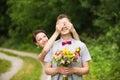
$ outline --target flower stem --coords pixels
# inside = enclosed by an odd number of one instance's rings
[[[64,75],[63,76],[62,80],[68,80],[68,77]]]

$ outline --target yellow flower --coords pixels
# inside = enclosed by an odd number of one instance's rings
[[[80,52],[80,47],[78,48],[76,48],[76,52]]]
[[[67,54],[68,52],[68,50],[67,49],[63,49],[62,52],[63,54]]]

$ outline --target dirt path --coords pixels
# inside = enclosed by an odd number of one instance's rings
[[[37,56],[37,54],[24,52],[15,50],[3,48],[0,48],[0,50],[1,50],[13,53],[13,54],[17,54],[17,55],[30,57],[37,59],[38,54]]]
[[[13,49],[0,48],[0,50],[1,50],[13,53],[13,54],[17,54],[17,55],[30,57],[37,59],[37,57],[38,55],[33,53],[29,53],[20,51],[12,50]],[[40,80],[47,80],[47,77],[45,73],[44,74],[44,70],[43,68],[43,74],[40,76]],[[0,79],[1,80],[8,80],[6,79]],[[15,71],[15,69],[11,70],[14,71]],[[16,60],[15,59],[15,61],[16,61]],[[22,67],[22,66],[21,65],[21,67]],[[16,66],[16,68],[17,68],[17,67]],[[1,76],[1,75],[0,74],[0,76]]]
[[[21,59],[14,57],[6,55],[5,54],[0,52],[0,58],[3,59],[10,61],[12,65],[8,72],[6,72],[0,75],[0,80],[10,80],[10,78],[12,78],[14,74],[15,74],[21,69],[23,65],[23,61]]]

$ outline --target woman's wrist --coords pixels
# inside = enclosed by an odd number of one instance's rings
[[[77,31],[74,29],[73,28],[71,32],[74,33]]]
[[[56,30],[54,33],[57,35],[61,34],[60,33],[60,32]]]

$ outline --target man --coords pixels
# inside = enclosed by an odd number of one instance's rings
[[[60,33],[61,37],[61,38],[54,43],[53,46],[47,54],[44,60],[46,62],[45,65],[45,72],[50,75],[52,76],[52,80],[62,80],[62,75],[66,75],[68,76],[68,80],[82,80],[82,75],[85,74],[89,73],[89,60],[91,60],[91,58],[88,50],[86,46],[83,42],[73,39],[71,34],[70,31],[71,26],[73,27],[71,23],[70,22],[69,18],[65,15],[64,14],[60,14],[57,19],[57,25],[60,24],[62,24],[62,29]],[[80,48],[79,57],[77,62],[72,62],[71,67],[57,66],[58,65],[52,62],[52,56],[57,52],[55,51],[66,49],[70,50],[75,51],[76,48],[80,47],[78,48]],[[64,43],[66,44],[63,44]]]

